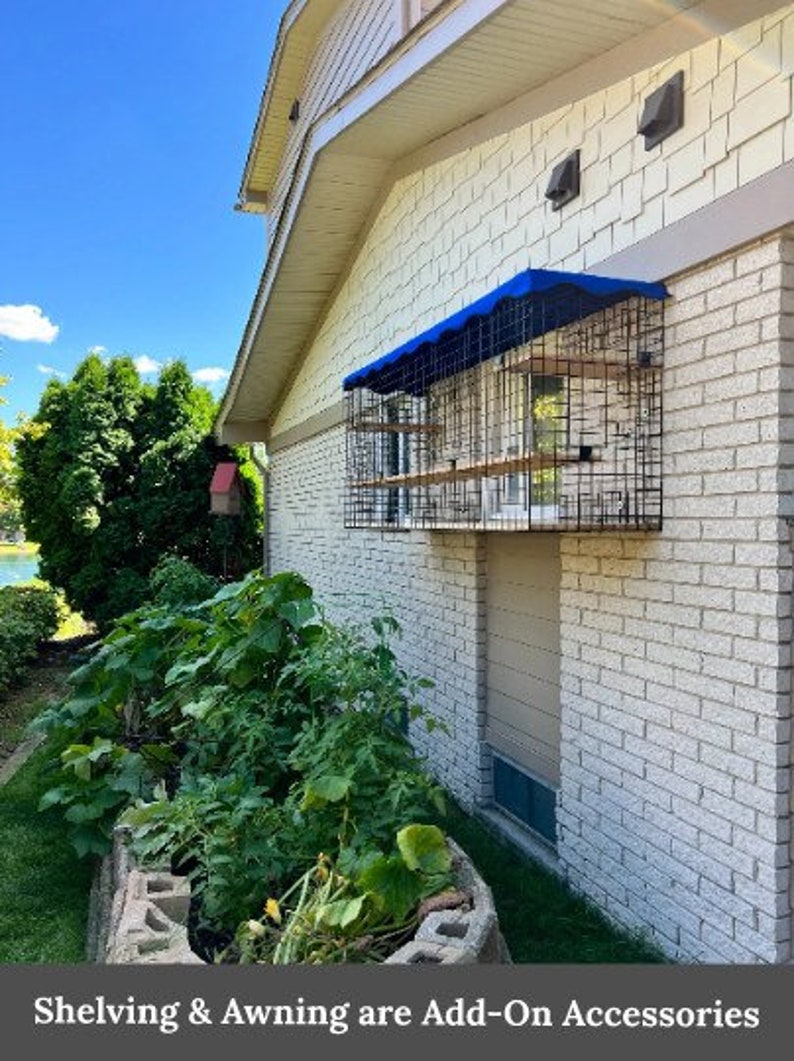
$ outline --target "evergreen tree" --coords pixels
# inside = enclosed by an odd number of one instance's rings
[[[183,362],[166,366],[156,387],[143,384],[130,358],[116,358],[107,363],[90,354],[78,367],[69,383],[49,382],[33,422],[38,426],[19,442],[19,489],[29,537],[40,544],[41,575],[63,590],[72,606],[102,625],[143,602],[148,592],[148,575],[163,555],[172,554],[188,559],[208,574],[222,574],[230,557],[233,574],[243,573],[259,564],[261,501],[256,473],[238,453],[245,486],[242,516],[219,518],[209,512],[209,485],[216,462],[236,459],[233,452],[216,444],[211,434],[215,405],[207,389],[195,385]]]

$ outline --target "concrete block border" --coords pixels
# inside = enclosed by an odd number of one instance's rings
[[[116,832],[112,853],[101,861],[93,886],[87,949],[87,960],[101,964],[204,964],[190,948],[186,929],[190,890],[187,880],[165,871],[145,871],[136,866],[126,844],[126,830],[119,828]],[[500,930],[491,892],[463,850],[450,839],[449,843],[459,889],[470,898],[465,907],[431,912],[421,922],[414,938],[388,958],[385,964],[433,964],[510,963],[510,956]]]

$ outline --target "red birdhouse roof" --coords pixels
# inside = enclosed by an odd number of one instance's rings
[[[217,465],[214,472],[210,487],[210,493],[225,494],[230,492],[238,477],[238,467],[236,463],[230,462],[224,462]]]

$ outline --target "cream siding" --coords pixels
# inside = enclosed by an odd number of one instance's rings
[[[508,756],[542,780],[555,787],[559,784],[560,740],[560,536],[506,533],[487,536],[487,579],[486,598],[487,616],[486,725],[485,736],[490,746]]]

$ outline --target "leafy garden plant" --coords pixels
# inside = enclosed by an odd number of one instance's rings
[[[39,721],[56,748],[54,785],[43,797],[42,806],[61,805],[80,854],[107,852],[118,820],[129,828],[134,851],[143,862],[173,865],[190,876],[202,924],[227,944],[240,926],[254,920],[268,898],[301,896],[299,922],[310,903],[326,911],[316,923],[318,931],[335,928],[385,941],[410,923],[411,911],[435,878],[416,862],[417,842],[442,807],[441,791],[422,768],[404,731],[408,718],[434,725],[418,702],[427,682],[413,679],[400,668],[390,642],[400,631],[392,617],[376,618],[369,631],[336,626],[323,616],[306,581],[292,572],[267,578],[257,572],[197,603],[151,604],[122,618],[90,661],[73,674],[71,697]],[[342,900],[352,904],[339,927],[328,922],[327,905]],[[284,943],[277,956],[310,952]],[[347,944],[332,953],[351,954]]]
[[[248,920],[240,925],[235,938],[240,961],[247,963],[281,964],[380,961],[407,939],[417,926],[419,901],[452,885],[452,860],[442,832],[434,825],[410,824],[397,832],[394,852],[386,855],[375,849],[354,859],[346,849],[336,865],[322,852],[314,865],[298,878],[280,899],[267,898],[261,918]]]
[[[39,643],[53,635],[58,627],[62,610],[62,605],[55,591],[44,583],[34,582],[27,584],[3,586],[0,590],[0,694],[20,679],[35,656]]]

